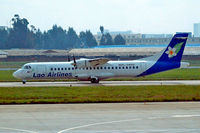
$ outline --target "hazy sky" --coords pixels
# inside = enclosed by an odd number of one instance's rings
[[[105,29],[109,29],[111,31],[118,31],[131,30],[135,33],[171,33],[187,31],[188,32],[193,32],[193,23],[200,22],[200,0],[0,0],[0,25],[5,26],[10,26],[10,21],[14,14],[19,14],[21,18],[27,18],[30,24],[42,30],[46,30],[51,28],[54,23],[66,29],[70,26],[74,28],[78,32],[83,31],[90,29],[95,35],[98,30],[99,32],[99,26],[103,25]]]

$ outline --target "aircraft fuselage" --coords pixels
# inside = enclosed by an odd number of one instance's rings
[[[15,72],[14,75],[16,77],[20,77],[20,78],[25,80],[32,79],[65,79],[76,78],[80,80],[88,80],[92,77],[96,77],[99,79],[104,79],[114,77],[135,77],[145,71],[148,66],[149,62],[136,60],[137,61],[110,61],[103,65],[99,66],[92,67],[78,68],[72,65],[71,66],[71,62],[53,62],[33,63],[29,63],[25,64],[22,68]]]

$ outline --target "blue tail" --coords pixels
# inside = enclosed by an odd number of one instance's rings
[[[180,64],[182,57],[183,53],[187,39],[188,35],[188,33],[178,33],[180,34],[175,34],[171,41],[162,55],[159,59],[158,61],[171,62],[171,63],[174,62],[179,62]]]
[[[179,68],[181,64],[181,61],[183,53],[187,39],[188,35],[188,33],[178,33],[177,35],[176,33],[167,47],[164,51],[165,52],[160,53],[159,58],[158,56],[154,56],[152,57],[157,57],[155,64],[154,64],[144,72],[139,75],[140,76],[148,75],[151,74],[155,73],[172,69]]]

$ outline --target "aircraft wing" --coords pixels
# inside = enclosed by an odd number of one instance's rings
[[[91,59],[88,61],[91,65],[92,66],[102,65],[108,62],[110,60],[106,58],[97,58],[95,59]]]
[[[91,59],[87,59],[83,58],[85,59],[74,60],[76,61],[72,62],[72,66],[73,65],[79,68],[92,67],[99,66],[97,65],[102,65],[108,62],[110,60],[106,58],[99,58]]]

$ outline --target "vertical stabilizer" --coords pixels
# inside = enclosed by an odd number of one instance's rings
[[[145,59],[147,62],[149,60],[154,61],[156,62],[150,66],[146,71],[139,75],[140,76],[148,75],[151,74],[163,71],[172,69],[179,68],[181,64],[181,61],[183,53],[186,43],[188,37],[188,33],[177,33],[179,34],[175,34],[169,44],[166,49],[155,55]]]

